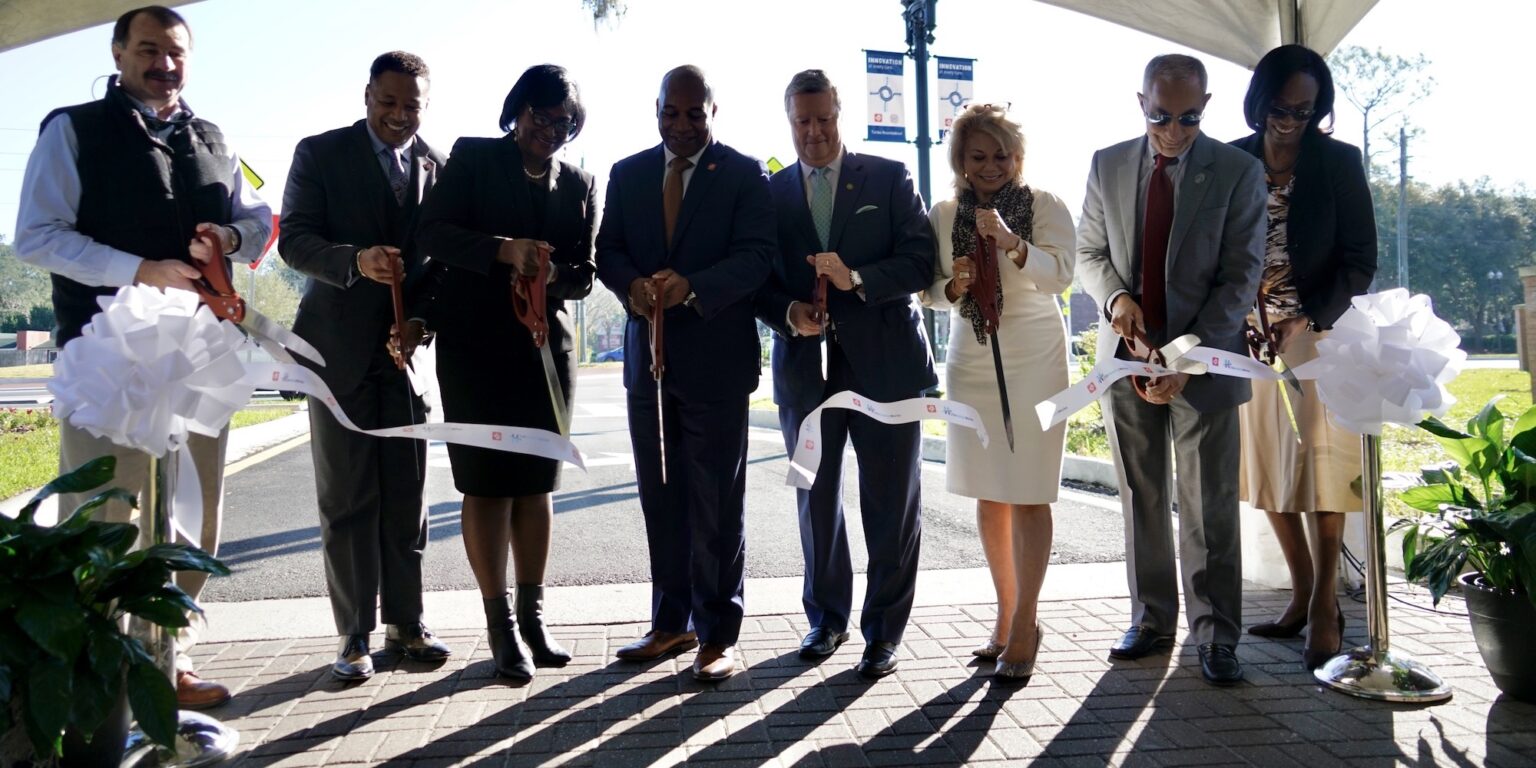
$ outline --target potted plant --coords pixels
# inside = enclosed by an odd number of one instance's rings
[[[1406,579],[1428,587],[1435,605],[1457,583],[1463,592],[1476,644],[1498,689],[1524,701],[1536,701],[1536,612],[1536,407],[1527,410],[1509,426],[1493,399],[1467,423],[1465,432],[1454,429],[1431,417],[1418,425],[1435,436],[1456,464],[1424,471],[1426,484],[1402,491],[1401,500],[1424,515],[1394,525],[1403,531],[1403,549]]]
[[[174,570],[227,574],[228,568],[196,547],[169,543],[132,551],[139,531],[133,524],[92,522],[92,513],[112,498],[136,505],[136,499],[120,488],[98,494],[53,526],[39,526],[33,519],[42,500],[59,493],[80,493],[104,486],[112,479],[116,459],[104,456],[50,482],[12,519],[0,515],[0,732],[10,744],[22,733],[38,761],[98,762],[115,766],[123,753],[128,724],[126,701],[144,733],[160,744],[172,744],[178,719],[174,687],[139,639],[124,630],[129,615],[172,630],[188,625],[187,612],[201,609],[167,578]]]

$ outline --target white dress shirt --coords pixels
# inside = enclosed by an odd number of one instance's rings
[[[15,246],[16,255],[21,261],[90,286],[118,287],[131,284],[144,258],[97,242],[76,229],[82,186],[78,168],[79,140],[67,113],[55,116],[42,131],[29,158],[23,180]],[[230,171],[233,181],[230,196],[232,221],[228,224],[240,232],[241,247],[229,257],[233,260],[248,263],[259,257],[272,229],[272,211],[245,182],[238,157],[232,154]]]

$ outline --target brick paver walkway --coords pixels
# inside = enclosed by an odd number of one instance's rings
[[[1220,690],[1202,682],[1193,646],[1137,662],[1110,662],[1104,652],[1121,630],[1125,600],[1043,603],[1044,646],[1036,675],[1021,689],[992,684],[990,664],[975,663],[969,653],[990,631],[991,605],[917,609],[897,673],[877,683],[862,682],[851,669],[862,648],[857,638],[819,666],[797,659],[801,616],[748,618],[740,646],[748,670],[719,685],[698,684],[687,674],[693,654],[643,665],[614,661],[611,653],[645,629],[635,624],[558,627],[558,634],[575,652],[576,662],[562,670],[542,669],[526,687],[496,681],[482,633],[443,632],[457,655],[440,667],[378,656],[379,674],[352,687],[329,679],[335,641],[329,638],[199,646],[200,673],[238,689],[233,702],[210,713],[241,729],[240,765],[340,765],[633,766],[695,764],[728,766],[1041,765],[1422,765],[1536,765],[1536,706],[1499,698],[1479,658],[1465,620],[1393,607],[1393,644],[1427,662],[1456,688],[1450,703],[1420,708],[1358,700],[1323,689],[1299,668],[1300,640],[1276,642],[1246,636],[1238,651],[1247,672],[1247,684]],[[1245,610],[1250,618],[1270,616],[1284,606],[1285,593],[1253,590]],[[1350,603],[1347,639],[1363,640],[1363,606]],[[1459,611],[1461,603],[1448,599],[1441,607]]]

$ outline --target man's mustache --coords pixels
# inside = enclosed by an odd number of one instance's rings
[[[160,71],[151,71],[146,73],[145,77],[149,80],[156,80],[171,83],[180,83],[182,78],[179,74],[170,72]]]

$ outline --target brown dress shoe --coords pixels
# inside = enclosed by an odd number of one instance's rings
[[[698,644],[696,633],[692,632],[673,633],[653,630],[638,640],[622,647],[616,651],[617,658],[632,661],[650,661],[672,653],[676,653],[694,649]]]
[[[203,680],[191,671],[179,671],[177,675],[176,692],[178,708],[193,710],[212,708],[223,704],[230,700],[232,694],[227,687],[219,683]]]
[[[693,665],[693,675],[695,679],[703,681],[717,681],[730,677],[736,670],[736,650],[733,645],[717,644],[704,644],[700,648]]]

